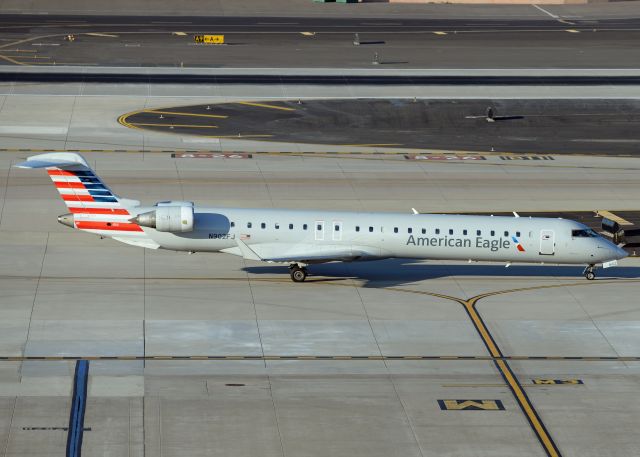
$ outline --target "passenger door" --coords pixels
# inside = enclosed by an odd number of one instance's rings
[[[542,255],[554,255],[555,251],[555,236],[554,231],[550,230],[541,230],[540,235],[540,249],[539,253]]]

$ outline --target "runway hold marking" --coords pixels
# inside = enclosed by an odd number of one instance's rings
[[[511,155],[507,156],[500,156],[501,161],[502,160],[555,160],[553,156],[533,155]]]
[[[634,224],[619,216],[609,211],[603,210],[599,210],[595,212],[598,215],[606,218],[612,220],[620,225],[629,226],[634,225]]]
[[[501,400],[437,400],[441,410],[475,411],[501,411],[506,410]]]
[[[242,355],[157,355],[138,356],[132,355],[104,356],[96,356],[86,355],[84,356],[0,356],[0,361],[11,362],[36,361],[75,361],[80,360],[103,361],[144,361],[148,360],[185,361],[268,361],[493,361],[497,360],[514,361],[570,361],[607,362],[640,362],[640,357],[582,357],[560,356],[504,356],[500,357],[482,356],[415,355],[384,356],[380,355],[359,356],[343,355],[272,355],[264,356]],[[504,386],[507,384],[491,384],[491,386]]]
[[[532,382],[536,385],[582,385],[585,383],[579,379],[533,379]]]
[[[274,105],[251,102],[236,102],[236,104],[238,104],[248,106],[265,108],[286,111],[295,111],[295,109],[293,108]]]
[[[213,118],[226,119],[230,116],[222,115],[208,114],[188,113],[171,111],[157,110],[149,109],[151,110],[147,110],[139,111],[145,113],[174,115],[181,116],[187,116],[198,117]]]

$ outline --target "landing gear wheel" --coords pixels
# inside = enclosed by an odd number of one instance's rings
[[[304,282],[307,276],[307,270],[304,268],[299,267],[298,265],[293,265],[295,266],[290,267],[290,274],[292,281],[297,282]]]
[[[587,280],[594,280],[596,276],[595,273],[595,267],[594,265],[590,265],[586,267],[583,274]]]

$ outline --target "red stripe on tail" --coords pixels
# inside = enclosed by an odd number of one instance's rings
[[[83,183],[79,182],[54,182],[56,188],[67,188],[82,189],[86,189],[85,185]]]
[[[61,194],[62,199],[65,201],[76,201],[93,202],[94,200],[92,196],[90,195],[79,195],[65,194]]]

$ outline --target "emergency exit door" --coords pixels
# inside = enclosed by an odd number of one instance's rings
[[[540,255],[554,255],[555,251],[555,236],[554,231],[550,230],[542,230],[540,233]]]

